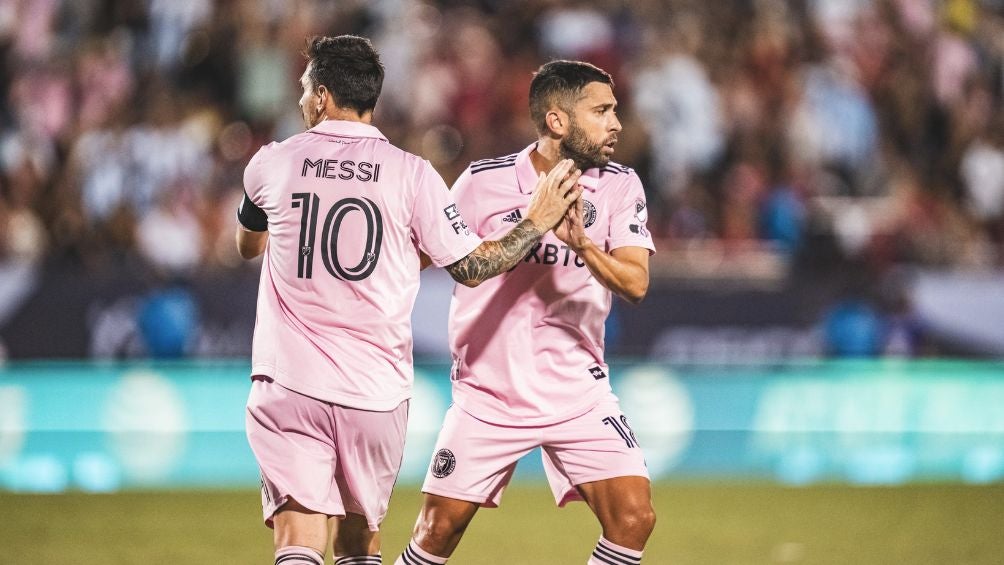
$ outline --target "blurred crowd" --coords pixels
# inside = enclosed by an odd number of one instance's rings
[[[532,71],[552,58],[586,59],[613,73],[624,129],[615,159],[638,170],[648,190],[651,232],[668,247],[714,242],[725,247],[760,243],[798,264],[859,267],[880,273],[898,264],[987,268],[1004,266],[1004,0],[662,0],[620,1],[528,0],[475,2],[391,0],[0,0],[0,263],[67,261],[95,271],[110,263],[133,262],[171,279],[240,265],[233,248],[234,212],[240,196],[243,167],[258,146],[303,130],[296,103],[305,36],[350,33],[371,37],[381,52],[388,74],[374,120],[391,141],[431,160],[450,184],[471,160],[515,152],[534,138],[525,102]]]
[[[259,145],[302,129],[295,104],[305,36],[356,32],[373,38],[383,55],[388,75],[375,119],[391,140],[431,160],[450,183],[471,160],[516,151],[534,136],[527,119],[526,94],[533,69],[552,57],[590,60],[615,75],[625,129],[616,159],[639,170],[649,191],[653,233],[669,240],[771,241],[783,251],[795,252],[830,234],[838,255],[879,263],[1001,265],[1004,239],[1004,3],[1000,0],[740,0],[458,2],[273,0],[0,0],[0,248],[4,257],[62,257],[96,267],[127,255],[173,274],[234,264],[231,233],[243,166]]]

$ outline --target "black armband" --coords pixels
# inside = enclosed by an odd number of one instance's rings
[[[253,203],[245,192],[243,199],[237,211],[237,218],[239,223],[249,231],[260,232],[268,231],[268,219],[266,213],[259,207]]]

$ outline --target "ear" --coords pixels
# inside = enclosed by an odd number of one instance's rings
[[[329,96],[329,92],[327,88],[323,85],[319,85],[316,90],[318,98],[317,112],[321,112],[326,108]]]
[[[545,115],[545,122],[549,129],[556,135],[563,136],[567,133],[570,120],[568,114],[557,108],[553,108]]]

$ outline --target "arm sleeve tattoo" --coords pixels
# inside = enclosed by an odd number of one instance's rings
[[[482,282],[512,268],[529,253],[532,247],[540,241],[544,234],[531,220],[524,220],[499,240],[484,242],[467,256],[445,268],[454,280],[466,286],[476,286]]]

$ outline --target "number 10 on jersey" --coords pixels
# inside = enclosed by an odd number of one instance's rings
[[[348,197],[339,200],[327,210],[320,234],[320,245],[322,261],[330,275],[341,280],[358,281],[365,279],[373,272],[379,259],[383,235],[382,214],[376,204],[370,199],[363,197]],[[313,253],[316,241],[318,212],[321,205],[319,196],[313,193],[293,193],[292,198],[292,207],[301,209],[297,274],[298,278],[312,278]],[[365,240],[359,262],[355,266],[345,267],[341,262],[338,255],[339,231],[346,217],[353,212],[361,213],[365,222]]]

